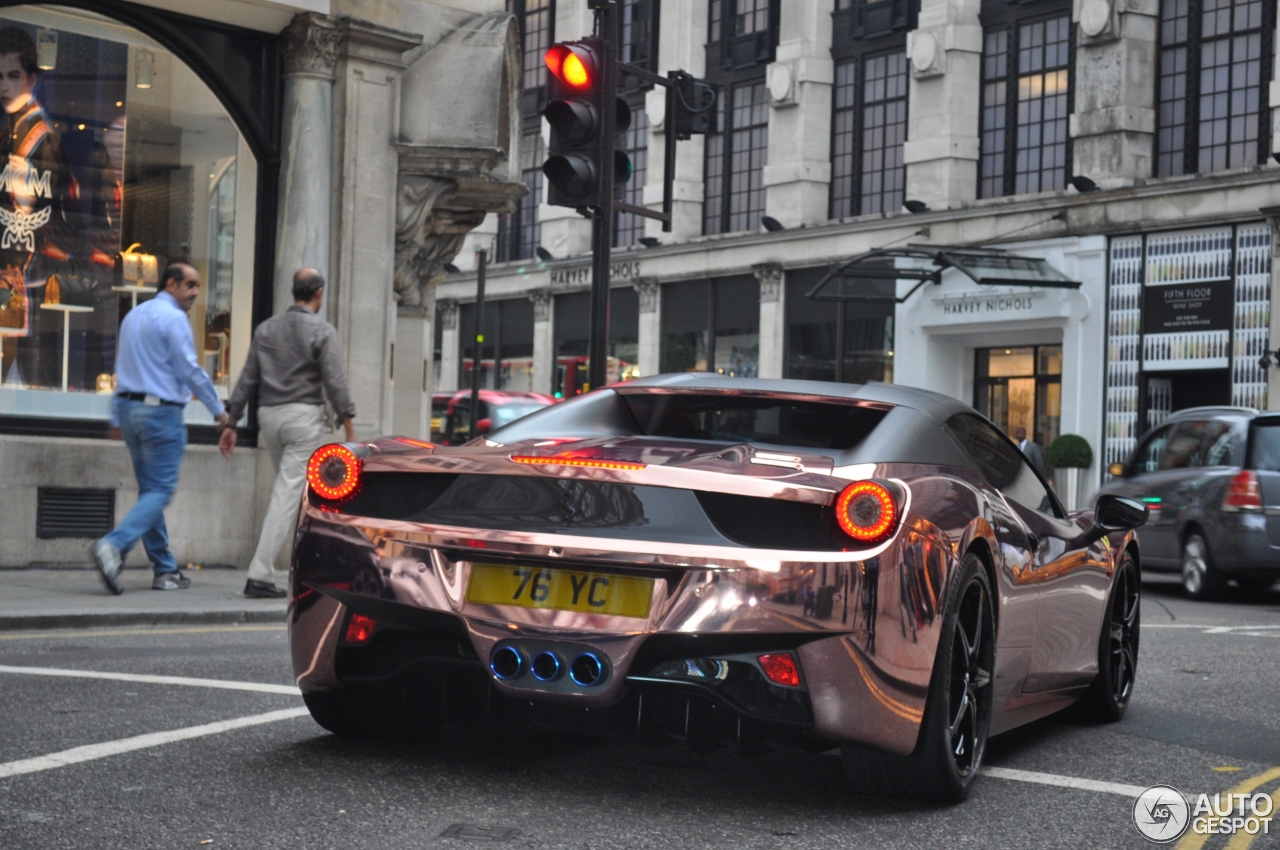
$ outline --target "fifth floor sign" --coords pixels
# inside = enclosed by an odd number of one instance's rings
[[[1143,297],[1143,366],[1146,371],[1224,369],[1229,366],[1231,332],[1234,319],[1234,282],[1229,278],[1188,282],[1157,282],[1148,280]]]

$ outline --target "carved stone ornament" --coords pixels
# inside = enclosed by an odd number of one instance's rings
[[[540,289],[530,292],[529,297],[534,306],[534,322],[543,322],[552,321],[554,298],[550,289]]]
[[[397,303],[403,306],[417,306],[424,302],[425,287],[443,280],[443,266],[457,255],[468,232],[484,220],[485,210],[456,210],[437,208],[436,204],[443,193],[456,191],[457,183],[447,178],[416,175],[400,175],[397,200],[396,260],[393,282]]]
[[[783,268],[777,264],[760,264],[753,267],[753,271],[760,283],[760,302],[775,302],[781,300],[784,276]]]
[[[647,277],[637,279],[634,285],[638,293],[639,313],[652,313],[657,312],[659,303],[660,285],[657,278]]]
[[[524,184],[502,179],[494,170],[506,160],[502,149],[395,144],[401,160],[397,193],[394,291],[398,305],[411,306],[424,303],[427,290],[444,280],[444,264],[451,262],[460,250],[467,233],[481,223],[488,212],[511,212],[516,200],[528,191]]]
[[[458,301],[451,299],[442,299],[436,302],[436,309],[441,322],[441,326],[443,330],[456,330],[458,318]]]
[[[286,75],[310,75],[330,80],[334,79],[335,66],[338,49],[342,37],[336,26],[337,21],[324,15],[313,13],[302,13],[295,16],[280,34]]]

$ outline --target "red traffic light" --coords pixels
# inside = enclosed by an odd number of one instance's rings
[[[578,44],[561,44],[552,45],[545,55],[545,62],[552,74],[563,84],[573,89],[584,90],[591,88],[594,84],[596,79],[597,62],[594,53],[588,48]]]

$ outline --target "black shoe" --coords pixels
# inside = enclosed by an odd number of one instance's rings
[[[245,597],[260,598],[283,598],[287,596],[287,590],[277,587],[274,583],[261,581],[248,578],[244,590]]]

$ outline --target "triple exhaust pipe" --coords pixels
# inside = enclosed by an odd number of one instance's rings
[[[496,678],[505,681],[517,680],[527,673],[540,683],[556,682],[566,675],[573,684],[585,688],[592,687],[604,681],[608,672],[607,662],[602,655],[590,650],[580,652],[570,661],[566,661],[566,656],[553,649],[543,649],[534,653],[528,653],[515,644],[501,644],[492,651],[490,658],[490,668]]]

